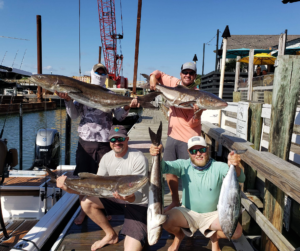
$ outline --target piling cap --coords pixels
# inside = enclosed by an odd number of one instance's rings
[[[185,63],[181,66],[181,71],[188,69],[195,71],[196,74],[197,72],[196,64],[193,62],[187,62]]]
[[[128,136],[127,131],[124,126],[120,125],[113,125],[109,133],[109,140],[114,137],[122,137],[126,138]]]
[[[98,70],[96,69],[102,68],[106,73],[107,74],[108,74],[108,70],[107,69],[103,64],[99,63],[97,65],[96,63],[93,67],[93,71],[95,72]]]
[[[204,138],[200,136],[195,136],[191,138],[188,141],[188,150],[194,146],[200,145],[198,146],[204,146],[206,147],[207,145]]]

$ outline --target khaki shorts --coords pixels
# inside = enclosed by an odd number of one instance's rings
[[[177,209],[181,212],[186,219],[188,223],[189,227],[189,229],[185,228],[182,228],[182,230],[186,236],[191,237],[192,237],[197,230],[199,230],[204,236],[208,238],[212,236],[216,231],[210,230],[209,228],[214,221],[214,220],[218,218],[218,211],[215,211],[207,213],[198,213],[189,209],[188,209],[183,206],[179,207],[177,207],[173,208],[173,210]]]

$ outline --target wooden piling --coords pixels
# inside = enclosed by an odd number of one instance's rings
[[[264,103],[267,104],[271,104],[272,102],[272,92],[270,91],[264,91]]]
[[[233,102],[237,102],[241,101],[241,93],[239,92],[233,92]]]
[[[250,102],[249,107],[249,131],[248,141],[252,143],[253,143],[253,149],[258,150],[259,150],[260,146],[261,135],[262,125],[262,120],[261,116],[262,110],[262,104],[258,102]],[[245,163],[243,163],[244,168],[246,177],[246,182],[245,180],[244,186],[245,192],[249,189],[253,189],[255,188],[255,184],[257,173],[257,171],[255,170],[250,166]]]
[[[249,54],[248,72],[248,100],[252,100],[252,89],[253,73],[253,69],[254,53],[254,49],[250,49]]]
[[[290,149],[296,109],[298,100],[298,96],[300,89],[300,56],[295,56],[288,55],[284,56],[278,56],[278,66],[275,71],[274,80],[274,85],[272,102],[270,134],[269,151],[275,155],[285,160],[289,160],[289,155]],[[272,183],[266,179],[265,185],[266,189],[265,196],[265,203],[264,214],[267,218],[279,232],[282,232],[282,228],[284,204],[284,192],[277,187]],[[276,247],[263,232],[262,239],[262,250],[275,251],[279,250]]]

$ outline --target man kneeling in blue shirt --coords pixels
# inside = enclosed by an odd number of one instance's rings
[[[245,176],[240,167],[240,156],[231,151],[228,157],[228,165],[222,162],[218,162],[209,157],[209,149],[203,137],[195,136],[188,141],[188,153],[190,158],[185,160],[181,159],[173,161],[161,161],[162,173],[171,173],[181,178],[183,190],[182,195],[182,206],[174,208],[166,213],[168,217],[167,221],[163,224],[163,228],[169,232],[175,235],[174,241],[167,251],[177,251],[185,235],[191,237],[198,230],[206,237],[211,239],[212,243],[212,251],[221,251],[218,240],[226,237],[222,231],[219,221],[217,207],[218,202],[223,179],[226,175],[231,164],[235,165],[238,181],[242,183],[245,181]],[[153,156],[157,155],[162,148],[162,145],[158,146],[151,145],[149,153]],[[238,239],[242,234],[242,228],[239,223],[231,239]]]

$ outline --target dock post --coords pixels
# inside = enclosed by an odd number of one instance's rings
[[[23,125],[22,118],[23,114],[22,107],[22,103],[20,103],[19,114],[19,170],[22,170],[23,154],[23,147],[22,143],[23,135]]]
[[[288,160],[290,151],[295,116],[300,88],[300,56],[283,55],[285,56],[278,56],[278,66],[275,71],[274,78],[274,84],[272,101],[271,118],[269,148],[269,152],[285,160]],[[282,229],[284,206],[284,192],[278,188],[268,180],[266,178],[265,185],[266,190],[265,195],[265,203],[264,214],[269,221],[282,233]],[[274,251],[278,250],[268,237],[262,232],[262,250]]]
[[[65,138],[65,165],[70,165],[70,156],[71,140],[71,119],[69,115],[67,113],[66,121]]]
[[[261,137],[262,125],[262,120],[261,116],[262,110],[262,103],[256,102],[250,102],[249,105],[249,122],[250,120],[249,128],[248,141],[252,143],[253,143],[253,149],[258,150],[259,150],[260,146]],[[257,173],[257,171],[255,170],[250,166],[243,162],[244,170],[245,170],[246,180],[244,184],[244,188],[246,192],[249,189],[253,189],[255,188],[255,184]]]
[[[272,92],[270,91],[264,91],[264,103],[267,104],[271,104],[272,102]]]
[[[41,16],[39,15],[36,16],[37,34],[37,74],[42,74],[42,44],[41,27]],[[37,88],[37,99],[38,103],[41,103],[42,101],[42,89],[39,85]]]
[[[138,7],[137,20],[136,35],[135,52],[134,70],[133,83],[133,94],[136,94],[136,85],[137,79],[138,61],[139,51],[140,33],[141,16],[142,4],[142,0],[138,0]]]

